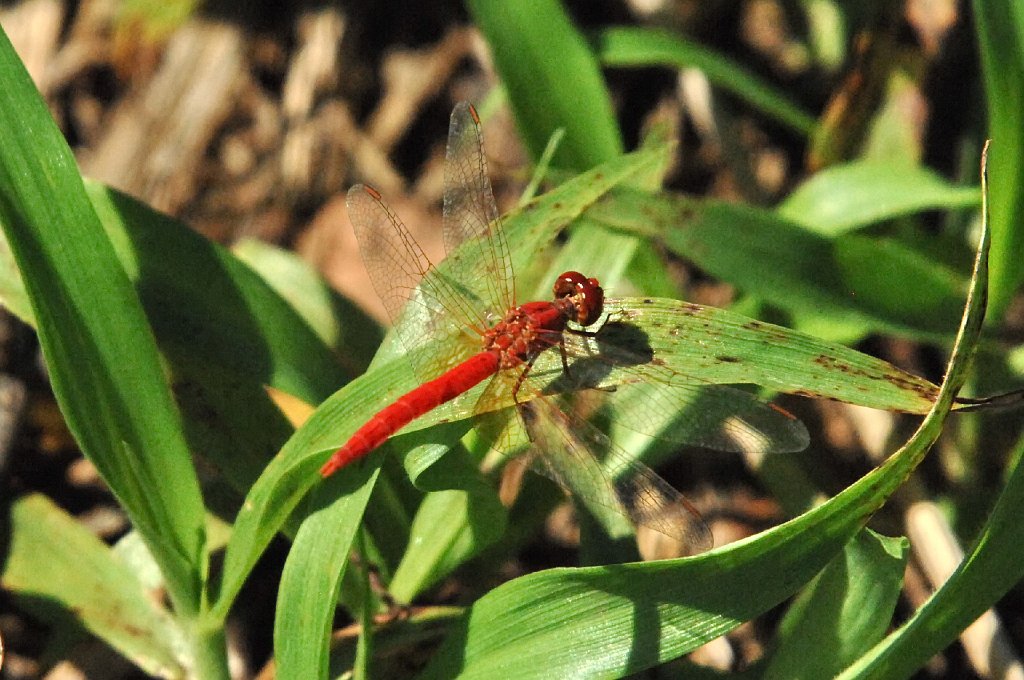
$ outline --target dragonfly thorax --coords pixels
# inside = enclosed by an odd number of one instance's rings
[[[565,328],[567,320],[573,318],[575,310],[571,302],[560,300],[552,301],[530,302],[510,309],[502,320],[483,334],[483,349],[500,353],[500,367],[504,369],[519,366],[547,348],[557,345]]]

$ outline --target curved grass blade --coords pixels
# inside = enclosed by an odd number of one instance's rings
[[[954,186],[926,168],[875,161],[860,161],[829,167],[817,173],[794,190],[776,209],[780,216],[820,234],[833,236],[873,224],[926,210],[975,208],[980,205],[980,191],[975,187]]]
[[[510,3],[497,0],[470,0],[467,5],[475,23],[483,33],[491,49],[496,68],[504,85],[522,137],[533,159],[540,158],[552,134],[559,128],[565,128],[565,136],[554,156],[553,164],[559,168],[584,171],[622,154],[623,146],[611,102],[597,61],[585,40],[576,30],[560,3],[555,0],[537,0],[527,3]]]
[[[792,678],[801,677],[828,678],[834,676],[882,637],[891,624],[892,616],[901,593],[910,543],[904,538],[888,538],[865,529],[847,544],[842,554],[832,561],[794,601],[781,624],[777,638],[779,645],[768,661],[764,677]]]
[[[500,586],[476,602],[436,655],[423,677],[494,677],[611,676],[631,673],[678,657],[772,607],[794,593],[832,559],[923,458],[940,433],[958,389],[963,385],[984,318],[988,234],[984,231],[975,266],[974,282],[946,377],[934,405],[911,440],[882,465],[826,503],[772,530],[696,557],[669,561],[576,569],[555,569],[528,575]]]
[[[311,509],[296,534],[282,577],[275,614],[274,641],[278,677],[311,678],[326,678],[328,666],[328,642],[342,576],[347,566],[349,553],[379,471],[376,465],[364,465],[356,481],[352,475],[338,474],[310,495]],[[303,583],[303,589],[284,586],[297,580]]]
[[[899,628],[857,661],[840,676],[844,678],[883,677],[907,677],[936,653],[955,640],[957,635],[1020,581],[1023,571],[1020,559],[1020,546],[1024,536],[1024,527],[1019,517],[1021,505],[1024,501],[1024,470],[1021,453],[1024,445],[1021,441],[1012,456],[1016,463],[990,517],[972,549],[949,579]],[[989,234],[987,151],[982,154],[982,183],[985,202],[980,252],[987,251]],[[984,298],[985,280],[980,276],[975,282],[976,290],[972,297]]]
[[[934,314],[923,319],[915,313],[862,304],[852,281],[870,279],[871,274],[852,266],[876,266],[873,260],[865,263],[862,258],[853,262],[842,257],[843,248],[864,251],[864,242],[844,246],[843,237],[830,240],[772,212],[752,207],[665,194],[651,194],[620,189],[589,211],[587,215],[611,227],[621,228],[663,239],[667,247],[680,256],[692,261],[705,271],[752,294],[770,291],[772,304],[784,309],[833,318],[846,324],[856,321],[869,328],[937,341],[949,341],[964,298],[940,289],[928,302]],[[904,266],[900,259],[885,255],[885,247],[877,246],[879,262],[890,268]],[[949,276],[939,267],[931,276],[937,280]],[[904,264],[908,267],[920,268],[919,259]],[[875,276],[884,276],[884,270],[875,269]],[[751,262],[766,263],[760,267],[751,267]]]
[[[783,94],[720,54],[666,31],[646,28],[624,27],[611,27],[600,30],[595,37],[597,58],[607,67],[634,67],[665,66],[700,69],[713,84],[737,96],[776,120],[805,135],[809,134],[815,123],[814,117],[793,103]]]
[[[364,367],[360,365],[345,366],[327,348],[295,310],[256,273],[227,250],[191,230],[187,226],[114,189],[90,181],[87,192],[117,252],[118,259],[134,285],[160,345],[173,363],[204,364],[253,383],[270,385],[310,403],[319,403]],[[352,325],[367,325],[366,315],[353,317]],[[182,267],[188,265],[188,276],[182,276]]]
[[[374,483],[380,457],[403,442],[399,442],[362,464],[354,475],[343,470],[334,477],[349,479],[339,487],[333,477],[309,496],[316,509],[304,520],[294,540],[281,581],[275,623],[275,655],[280,673],[285,677],[322,677],[326,668],[330,627],[334,619],[338,593],[357,531],[363,521],[363,513]],[[491,488],[481,482],[478,469],[471,461],[448,455],[445,462],[446,491],[429,494],[421,505],[410,536],[410,547],[392,581],[391,594],[399,604],[407,604],[415,594],[430,584],[453,563],[459,563],[493,542],[503,529],[504,511]],[[420,539],[425,528],[435,528],[439,523],[450,529],[448,543],[433,542],[426,544]],[[449,446],[434,442],[430,447],[445,452]],[[465,523],[460,522],[459,509],[464,513]],[[449,512],[441,516],[436,515],[438,510]],[[438,441],[454,439],[443,435]],[[420,432],[433,436],[434,430]],[[418,439],[414,435],[400,439]]]
[[[0,32],[0,69],[4,83],[0,90],[0,127],[5,136],[0,148],[0,220],[25,284],[57,399],[71,431],[125,508],[159,564],[178,612],[184,616],[197,615],[206,568],[203,504],[196,475],[150,329],[136,296],[88,199],[72,155],[4,33]]]
[[[1024,445],[1019,442],[1016,449],[1009,454],[1017,463],[1011,472],[991,514],[975,544],[954,573],[901,627],[880,642],[839,676],[843,679],[908,677],[944,648],[954,643],[959,635],[1020,582],[1024,574],[1020,558],[1020,547],[1024,534],[1019,512],[1024,500]]]
[[[334,326],[345,351],[333,354],[295,311],[256,274],[224,249],[180,223],[113,189],[90,181],[85,188],[122,265],[138,295],[172,373],[174,394],[180,406],[189,445],[221,469],[235,490],[243,494],[291,432],[263,388],[267,384],[314,404],[321,401],[365,367],[371,340],[358,329],[374,328],[364,316],[347,309],[338,317],[344,303],[333,297],[317,307],[322,317],[340,319]],[[0,269],[0,298],[13,313],[35,325],[20,276],[15,263]],[[301,285],[307,305],[321,291],[308,276],[290,278],[291,288]],[[187,263],[189,276],[182,276],[182,263]],[[0,250],[10,256],[5,240]]]
[[[989,199],[993,220],[990,228],[994,230],[992,261],[992,317],[1000,318],[1024,280],[1024,259],[1020,255],[1024,250],[1024,128],[1021,118],[1024,102],[1024,15],[1016,0],[974,0],[971,4],[977,30],[988,117],[987,136],[997,141],[990,153],[992,191]]]
[[[43,605],[58,603],[71,612],[83,626],[149,674],[164,677],[183,677],[186,671],[176,655],[182,647],[183,636],[166,611],[158,607],[130,566],[121,561],[115,553],[84,527],[42,495],[31,495],[16,500],[11,507],[11,543],[0,578],[4,590],[20,598],[26,598],[26,610],[33,611],[33,601]]]
[[[445,480],[443,489],[427,495],[418,508],[409,535],[409,543],[389,585],[390,594],[399,604],[408,604],[418,595],[452,572],[454,568],[496,541],[503,535],[506,529],[507,512],[498,499],[495,489],[481,479],[478,465],[458,448],[445,456]],[[422,477],[416,482],[422,486]]]

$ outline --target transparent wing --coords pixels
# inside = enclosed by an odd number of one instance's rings
[[[752,393],[727,385],[711,384],[695,376],[679,374],[640,352],[602,342],[600,350],[586,356],[570,356],[568,374],[564,370],[557,347],[541,352],[519,387],[516,396],[519,402],[597,388],[615,405],[612,424],[646,436],[717,450],[751,455],[794,452],[806,449],[810,434],[797,418],[780,407],[762,400]],[[479,399],[475,409],[479,414],[513,405],[512,393],[525,366],[501,372],[499,377]],[[568,353],[578,352],[579,339],[567,334],[565,340]]]
[[[397,321],[405,304],[409,301],[415,288],[434,266],[399,217],[384,203],[379,192],[371,187],[360,184],[351,187],[347,195],[347,211],[359,244],[364,262],[374,288],[384,305],[392,323]]]
[[[654,383],[637,383],[618,387],[613,396],[616,405],[614,424],[643,435],[716,450],[753,455],[796,452],[805,449],[809,442],[809,433],[797,418],[780,407],[761,400],[753,394],[726,385],[665,385]]]
[[[532,443],[530,464],[533,469],[555,481],[570,494],[614,510],[638,526],[643,526],[682,542],[692,554],[712,547],[711,533],[692,504],[662,478],[613,443],[606,435],[575,414],[563,398],[535,391],[538,379],[531,375],[520,390],[519,415]],[[808,444],[808,434],[801,422],[788,413],[741,390],[721,385],[667,385],[654,382],[619,386],[612,392],[598,391],[617,405],[611,427],[620,427],[652,437],[726,451],[752,454],[802,450]],[[518,376],[514,371],[504,371],[484,391],[475,410],[480,413],[508,405],[510,391]],[[492,445],[501,452],[513,450],[509,431],[492,427]],[[578,383],[565,392],[579,391]]]
[[[539,399],[519,406],[519,410],[536,449],[530,464],[537,471],[553,480],[566,490],[579,498],[608,507],[629,519],[634,525],[647,527],[681,542],[691,554],[706,551],[713,546],[712,534],[694,506],[680,493],[649,468],[631,457],[590,424],[571,413],[555,407],[550,399]],[[595,456],[595,451],[604,451],[603,460]]]
[[[727,385],[709,384],[699,376],[679,373],[658,362],[650,352],[645,352],[641,341],[631,342],[632,335],[620,326],[613,335],[599,332],[597,337],[565,334],[566,351],[572,358],[568,376],[564,372],[557,352],[549,352],[537,360],[522,394],[567,392],[588,388],[605,388],[615,390],[616,424],[645,435],[717,450],[755,454],[795,452],[805,449],[809,442],[809,433],[801,422],[782,408],[763,401],[753,394]]]
[[[451,275],[468,289],[480,291],[486,305],[503,311],[515,306],[514,279],[509,248],[501,224],[487,171],[478,116],[472,105],[460,101],[451,114],[445,170],[444,213],[444,241]]]
[[[378,191],[365,185],[355,185],[348,191],[347,208],[370,279],[393,324],[400,343],[410,353],[417,347],[432,339],[445,338],[463,338],[463,342],[453,341],[452,352],[439,354],[429,365],[415,366],[420,378],[434,377],[467,356],[479,345],[479,335],[470,338],[473,329],[482,327],[487,311],[474,306],[430,261],[402,221],[383,201]]]

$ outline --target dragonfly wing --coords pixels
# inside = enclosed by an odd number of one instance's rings
[[[503,311],[514,306],[513,274],[509,247],[502,227],[487,170],[478,115],[472,105],[460,101],[451,114],[445,169],[444,212],[444,241],[447,254],[447,272],[468,288],[480,291],[486,305]]]
[[[570,376],[559,375],[560,356],[539,357],[535,367],[537,375],[553,375],[554,379],[543,390],[547,392],[565,392],[587,388],[610,389],[617,408],[616,423],[642,434],[717,450],[759,454],[801,451],[808,446],[809,436],[803,424],[782,408],[763,401],[754,395],[731,386],[707,383],[698,376],[683,374],[658,363],[649,352],[594,338],[565,334],[566,350],[575,357],[570,366]]]
[[[491,448],[504,456],[513,457],[523,453],[531,444],[529,436],[523,427],[523,422],[510,408],[514,403],[512,396],[513,382],[508,371],[503,371],[494,376],[476,400],[473,410],[476,417],[474,426],[481,437]]]
[[[440,354],[428,365],[415,365],[419,377],[434,377],[466,357],[472,350],[466,348],[465,337],[459,348],[458,338],[467,334],[467,329],[482,324],[484,313],[472,308],[430,261],[402,221],[384,202],[376,189],[363,185],[355,185],[348,191],[347,208],[366,268],[374,288],[384,305],[401,344],[411,354],[418,347],[433,339],[451,338],[456,341],[451,352],[444,356]],[[469,344],[479,346],[479,336],[474,336]]]
[[[653,471],[616,446],[596,428],[575,415],[555,407],[549,399],[538,399],[519,406],[536,451],[531,461],[535,470],[552,479],[564,489],[582,499],[600,504],[625,516],[635,525],[647,527],[682,542],[692,554],[712,548],[713,540],[710,530],[692,504],[681,494]],[[594,456],[594,451],[604,451],[603,462]]]
[[[374,288],[384,305],[392,323],[397,323],[405,303],[412,297],[414,289],[434,266],[399,217],[383,201],[380,194],[371,187],[360,184],[351,187],[347,195],[347,211],[359,244],[364,263]]]
[[[667,385],[655,383],[638,383],[619,386],[611,396],[616,406],[615,423],[625,428],[644,435],[716,450],[749,454],[791,453],[804,450],[809,445],[809,433],[797,418],[780,407],[763,401],[751,393],[726,385]]]

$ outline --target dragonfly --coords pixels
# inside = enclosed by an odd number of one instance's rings
[[[531,467],[581,499],[611,508],[638,526],[648,527],[682,543],[691,554],[712,548],[711,531],[691,502],[661,477],[572,410],[565,394],[589,388],[587,366],[608,362],[607,370],[644,389],[650,411],[623,425],[645,434],[681,411],[687,413],[672,439],[715,449],[753,453],[802,450],[808,443],[807,431],[793,415],[744,391],[722,385],[695,385],[651,364],[650,357],[634,347],[614,345],[604,292],[597,279],[571,270],[556,277],[550,300],[517,303],[511,252],[487,172],[479,116],[471,104],[459,103],[451,116],[446,154],[443,211],[443,238],[447,256],[443,268],[436,267],[377,190],[362,184],[351,187],[346,204],[368,273],[409,356],[429,337],[452,337],[451,347],[413,366],[423,382],[372,416],[321,467],[323,478],[372,452],[409,423],[489,380],[472,409],[479,419],[514,404],[513,425],[533,443],[528,457]],[[560,390],[538,377],[541,363],[561,372]],[[493,445],[500,450],[509,447],[510,437]],[[697,399],[702,408],[686,410]]]

